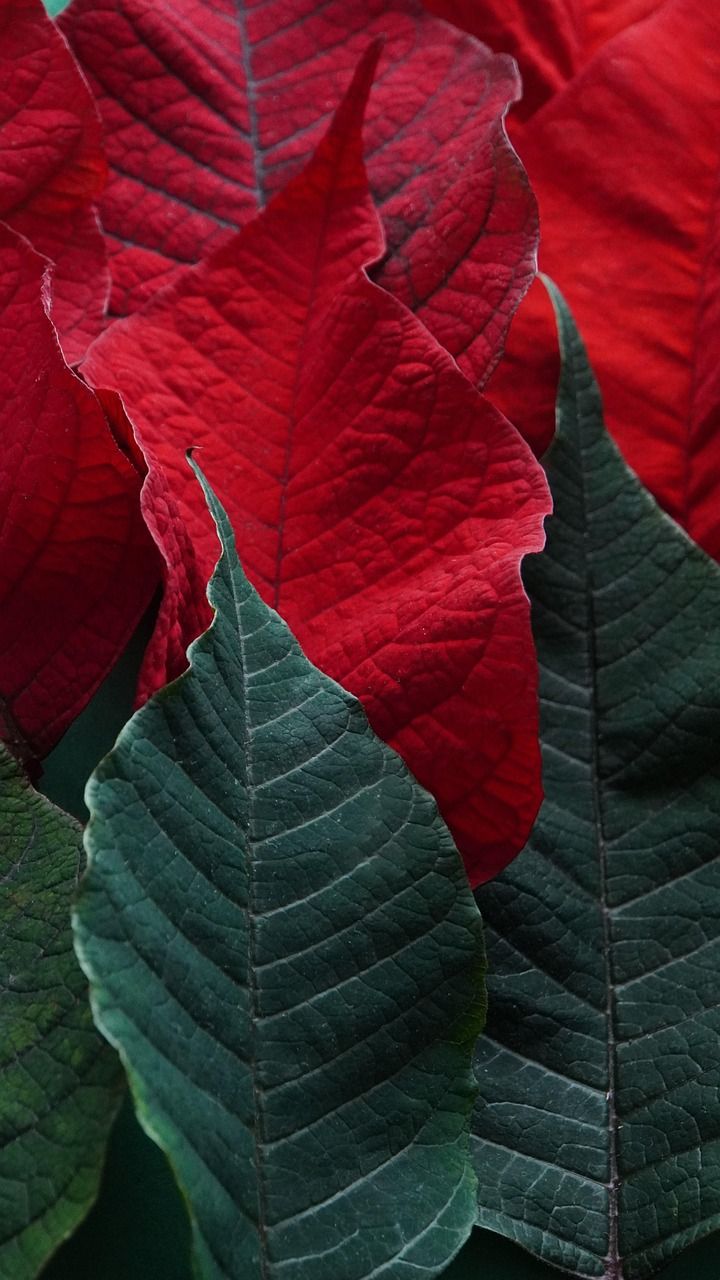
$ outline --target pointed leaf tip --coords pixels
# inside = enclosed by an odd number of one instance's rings
[[[360,1280],[380,1272],[392,1280],[440,1274],[468,1234],[475,1218],[475,1181],[469,1162],[468,1125],[475,1091],[470,1066],[473,1043],[484,1013],[482,926],[456,850],[431,797],[419,787],[398,757],[374,736],[357,701],[309,663],[283,621],[253,590],[238,563],[227,518],[195,460],[189,459],[217,520],[224,552],[209,589],[217,611],[210,629],[190,648],[190,670],[154,697],[129,722],[89,788],[88,867],[75,913],[76,944],[92,986],[95,1018],[126,1061],[141,1120],[167,1153],[190,1202],[199,1272],[213,1280]]]
[[[717,745],[720,740],[720,570],[657,505],[623,461],[604,428],[599,391],[569,310],[557,290],[550,289],[558,314],[564,368],[558,396],[559,434],[545,457],[555,501],[546,552],[527,563],[526,574],[541,672],[541,722],[546,800],[528,846],[506,873],[479,894],[488,933],[490,1020],[475,1059],[483,1105],[476,1110],[474,1150],[479,1183],[479,1222],[519,1242],[552,1265],[585,1276],[649,1280],[688,1244],[720,1227],[720,1114],[716,1103],[720,1062],[720,765]],[[518,1195],[518,1187],[533,1187],[532,1197]]]

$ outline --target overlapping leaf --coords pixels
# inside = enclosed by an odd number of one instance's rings
[[[0,462],[0,734],[20,756],[45,755],[80,711],[121,652],[148,603],[159,575],[153,546],[143,524],[139,506],[141,475],[115,442],[95,396],[65,365],[46,311],[48,289],[44,263],[19,236],[0,223],[0,422],[2,426],[2,456]]]
[[[523,85],[522,97],[513,114],[515,119],[524,119],[532,115],[568,83],[605,42],[621,31],[656,12],[667,0],[536,0],[531,4],[523,0],[425,0],[426,9],[485,42],[493,49],[511,54],[518,61]]]
[[[389,252],[378,277],[418,313],[473,377],[482,382],[497,361],[508,322],[533,275],[537,228],[534,203],[521,168],[504,135],[503,116],[519,89],[514,65],[426,14],[419,0],[342,0],[254,3],[220,0],[211,5],[188,0],[75,0],[61,24],[96,92],[105,124],[111,179],[101,207],[103,225],[113,244],[114,313],[127,315],[182,263],[192,263],[256,213],[312,154],[365,48],[380,33],[385,42],[380,74],[370,102],[367,133],[371,185],[384,214]]]
[[[107,254],[93,205],[105,183],[107,168],[102,149],[100,121],[91,94],[55,25],[47,16],[41,0],[0,0],[0,216],[54,264],[52,280],[53,315],[68,361],[80,359],[88,343],[100,331],[109,287]]]
[[[357,701],[310,665],[282,620],[259,599],[240,569],[227,516],[208,492],[224,551],[209,590],[216,620],[190,650],[191,669],[138,712],[89,784],[88,871],[77,909],[76,936],[100,1025],[124,1055],[143,1122],[169,1154],[190,1203],[200,1274],[246,1280],[328,1280],[436,1276],[457,1250],[474,1224],[475,1186],[468,1156],[468,1127],[472,1104],[471,1048],[484,1010],[482,929],[457,851],[431,797],[419,788],[398,757],[374,736]]]
[[[79,825],[32,790],[8,752],[0,744],[0,921],[2,936],[2,981],[0,985],[0,1070],[2,1077],[2,1119],[0,1126],[0,1277],[4,1280],[34,1280],[44,1262],[83,1217],[96,1193],[106,1138],[119,1096],[118,1062],[94,1028],[87,999],[86,983],[73,953],[69,910],[80,867],[82,849]]]
[[[564,289],[575,312],[603,389],[609,427],[628,461],[666,509],[716,559],[720,554],[720,313],[720,225],[717,196],[720,126],[720,9],[697,0],[666,0],[652,17],[629,28],[605,45],[575,79],[534,117],[512,132],[540,201],[543,226],[542,265]],[[547,304],[538,288],[520,314],[491,395],[539,450],[548,442],[553,429],[557,358],[554,327]]]
[[[292,625],[311,659],[362,698],[376,732],[396,747],[441,805],[476,882],[492,874],[522,847],[539,802],[535,669],[527,604],[518,573],[522,554],[539,547],[548,500],[543,474],[517,433],[475,392],[418,321],[393,297],[369,282],[361,267],[382,253],[381,231],[368,197],[361,157],[361,112],[370,66],[367,59],[327,139],[310,165],[247,229],[138,315],[112,326],[91,350],[83,370],[94,384],[120,390],[148,459],[161,463],[207,577],[213,558],[213,532],[183,460],[187,445],[203,445],[203,464],[231,513],[252,582]],[[171,571],[166,590],[182,600],[186,587]]]
[[[556,505],[544,555],[532,561],[526,574],[541,665],[542,731],[547,797],[529,846],[504,875],[480,895],[488,930],[491,981],[488,1038],[481,1039],[476,1060],[482,1103],[477,1113],[475,1146],[481,1223],[501,1231],[572,1274],[609,1280],[643,1280],[689,1243],[720,1226],[720,1112],[716,1101],[720,1066],[720,674],[720,570],[660,510],[621,460],[604,429],[598,392],[569,314],[559,310],[565,364],[559,399],[560,434],[547,460]]]

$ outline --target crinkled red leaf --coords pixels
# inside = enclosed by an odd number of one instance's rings
[[[710,554],[720,558],[720,207],[718,203],[718,167],[720,160],[720,11],[697,0],[671,0],[653,17],[615,37],[560,96],[524,126],[520,145],[541,202],[543,225],[542,265],[566,293],[583,333],[602,388],[609,424],[628,461],[661,503]],[[538,448],[550,437],[553,420],[555,337],[547,305],[538,295],[520,313],[493,394]]]
[[[211,620],[206,590],[208,575],[199,568],[195,550],[164,469],[147,440],[138,443],[120,397],[116,392],[99,387],[97,395],[115,435],[145,477],[140,496],[140,506],[146,526],[155,544],[162,563],[166,587],[158,610],[151,644],[146,652],[137,700],[142,703],[150,692],[159,688],[187,666],[186,651],[189,643],[206,629]]]
[[[524,553],[538,549],[549,501],[543,473],[516,431],[475,391],[423,326],[401,303],[369,280],[362,268],[383,253],[382,234],[367,191],[359,138],[366,64],[316,157],[259,218],[145,310],[112,326],[90,351],[83,368],[94,385],[119,388],[142,445],[165,469],[206,576],[218,555],[215,535],[184,455],[188,446],[202,446],[202,467],[230,512],[247,572],[266,600],[280,609],[312,659],[362,698],[376,730],[402,753],[418,777],[437,797],[476,883],[497,871],[523,844],[540,800],[535,660],[519,566]]]
[[[100,120],[90,93],[61,35],[47,16],[41,0],[0,0],[0,217],[54,263],[52,283],[52,317],[60,335],[67,360],[77,361],[101,328],[109,287],[107,254],[93,204],[105,184],[107,168],[102,149]]]
[[[514,111],[515,118],[525,119],[534,113],[569,81],[602,44],[620,31],[655,12],[667,0],[424,0],[428,10],[488,44],[494,50],[510,54],[518,61],[523,87],[522,97]]]
[[[537,233],[534,203],[521,167],[505,136],[502,117],[518,91],[515,66],[425,13],[417,0],[223,0],[75,0],[61,23],[96,93],[105,124],[111,177],[100,212],[113,252],[113,313],[126,315],[170,278],[178,263],[192,263],[250,217],[303,165],[319,140],[363,50],[378,32],[386,38],[381,71],[370,102],[366,137],[371,185],[384,217],[390,253],[377,278],[415,310],[471,376],[482,383],[498,359],[509,321],[533,274]]]
[[[0,463],[0,727],[3,737],[23,756],[45,755],[85,704],[118,657],[149,600],[158,578],[157,560],[141,518],[138,499],[142,477],[114,441],[96,397],[66,366],[45,308],[48,292],[45,262],[14,232],[0,223],[0,417],[2,440]]]

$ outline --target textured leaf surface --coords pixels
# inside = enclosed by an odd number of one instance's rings
[[[100,120],[88,88],[54,23],[47,16],[40,0],[0,0],[0,219],[5,220],[55,265],[52,279],[53,315],[68,361],[80,359],[88,343],[100,330],[109,287],[107,254],[93,205],[104,185],[108,168],[103,155]]]
[[[4,1280],[33,1280],[48,1257],[84,1216],[96,1194],[106,1138],[119,1096],[117,1061],[94,1028],[88,1003],[86,983],[73,952],[70,919],[71,902],[81,864],[82,849],[79,825],[32,790],[8,752],[0,745],[0,920],[2,936],[2,985],[0,991],[0,1072],[2,1076],[2,1119],[0,1126],[0,1277]]]
[[[224,549],[208,595],[217,612],[211,629],[191,647],[191,669],[138,712],[89,784],[88,871],[77,909],[76,935],[99,1023],[124,1054],[143,1121],[171,1157],[192,1208],[198,1261],[204,1276],[337,1280],[375,1276],[420,1277],[440,1272],[470,1231],[476,1202],[466,1143],[473,1093],[469,1058],[483,1011],[482,927],[456,850],[431,797],[419,788],[398,757],[373,735],[357,700],[311,666],[281,619],[260,600],[240,570],[227,517],[208,493]]]
[[[720,373],[720,228],[717,181],[720,152],[720,8],[695,0],[668,0],[653,17],[612,39],[569,86],[513,136],[540,200],[543,226],[542,266],[568,294],[603,389],[608,425],[627,460],[665,508],[712,556],[720,557]],[[548,441],[553,428],[556,346],[551,314],[539,288],[519,316],[491,396],[539,449]]]
[[[522,82],[522,96],[513,113],[514,121],[532,115],[568,83],[584,64],[612,36],[655,12],[667,0],[533,0],[532,4],[524,0],[425,0],[425,8],[488,44],[493,50],[510,54],[518,61]]]
[[[571,317],[559,303],[564,366],[558,402],[560,431],[547,462],[556,505],[545,554],[532,561],[527,573],[540,663],[546,800],[530,844],[508,872],[480,896],[488,928],[491,1019],[476,1058],[482,1101],[476,1113],[474,1146],[480,1183],[479,1220],[575,1274],[612,1280],[643,1280],[684,1247],[720,1225],[720,1111],[716,1094],[720,1069],[720,759],[720,643],[720,571],[657,507],[622,461],[603,428],[599,395]]]
[[[309,166],[257,220],[143,312],[110,328],[90,351],[82,370],[95,386],[119,389],[154,473],[156,458],[178,503],[206,580],[214,561],[214,532],[183,458],[188,445],[203,445],[203,464],[231,514],[252,582],[294,629],[312,660],[362,698],[375,730],[399,750],[421,782],[436,796],[476,882],[496,872],[522,847],[540,803],[535,671],[528,607],[518,572],[521,556],[542,544],[542,518],[550,505],[543,474],[520,437],[476,392],[408,310],[367,278],[362,268],[382,253],[382,236],[369,199],[361,158],[360,119],[371,65],[367,59],[325,143]],[[187,603],[184,562],[166,548],[169,570],[167,594]]]
[[[193,263],[256,213],[313,153],[362,53],[378,33],[386,40],[379,77],[370,101],[367,133],[371,183],[384,215],[389,251],[378,278],[416,310],[472,377],[483,381],[499,357],[507,325],[534,272],[537,233],[535,207],[521,167],[504,134],[503,115],[518,93],[517,72],[508,58],[498,57],[424,12],[419,0],[271,0],[270,4],[238,0],[75,0],[61,24],[97,95],[105,126],[111,178],[100,208],[113,250],[114,313],[128,314],[182,263]]]
[[[47,292],[43,260],[10,229],[0,223],[0,421],[2,429],[2,458],[0,462],[0,733],[20,755],[46,754],[81,710],[122,651],[154,589],[158,575],[152,544],[144,527],[139,506],[141,475],[115,443],[96,397],[66,366],[46,312]]]

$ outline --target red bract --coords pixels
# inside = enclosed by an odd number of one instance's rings
[[[367,144],[372,190],[383,212],[390,254],[376,277],[416,311],[473,378],[483,382],[498,359],[506,327],[533,274],[537,229],[534,203],[521,168],[505,136],[502,117],[519,90],[514,65],[426,14],[417,0],[272,0],[262,4],[223,0],[211,6],[187,0],[75,0],[61,23],[96,93],[105,124],[111,179],[100,212],[113,249],[113,313],[126,315],[170,278],[178,263],[192,263],[255,214],[311,155],[365,47],[381,32],[386,46],[368,111]]]
[[[102,150],[100,121],[90,93],[54,23],[47,17],[41,0],[0,0],[0,217],[54,263],[52,316],[69,362],[80,358],[91,339],[100,331],[109,285],[106,250],[93,205],[105,182],[107,169]]]
[[[539,549],[549,500],[542,472],[518,434],[470,385],[410,311],[369,280],[362,268],[382,254],[382,233],[371,204],[361,157],[360,126],[368,59],[317,156],[258,219],[141,313],[111,327],[91,350],[83,368],[94,385],[119,388],[147,455],[161,461],[207,576],[217,557],[216,537],[183,454],[189,445],[202,445],[202,467],[229,510],[248,573],[260,592],[287,618],[311,658],[362,698],[377,732],[394,744],[438,801],[457,838],[474,883],[494,874],[522,846],[540,799],[536,704],[536,668],[519,565],[524,553]]]
[[[510,54],[518,61],[524,91],[513,115],[518,119],[527,119],[570,80],[603,43],[620,31],[657,11],[666,0],[518,0],[424,0],[428,10],[487,43],[492,49]]]
[[[625,30],[602,48],[574,81],[525,124],[515,125],[514,136],[539,197],[543,229],[541,264],[566,293],[588,345],[604,397],[608,423],[626,458],[661,503],[710,554],[720,558],[720,223],[718,217],[717,178],[720,149],[720,11],[697,0],[670,0],[652,17]],[[554,322],[538,287],[519,314],[490,393],[539,450],[552,433],[557,362]]]
[[[138,501],[141,476],[116,445],[94,395],[65,365],[43,303],[49,296],[45,262],[15,233],[0,223],[0,415],[3,447],[0,468],[0,719],[3,737],[23,756],[46,754],[84,705],[122,651],[153,590],[158,577],[156,555],[141,519]]]

